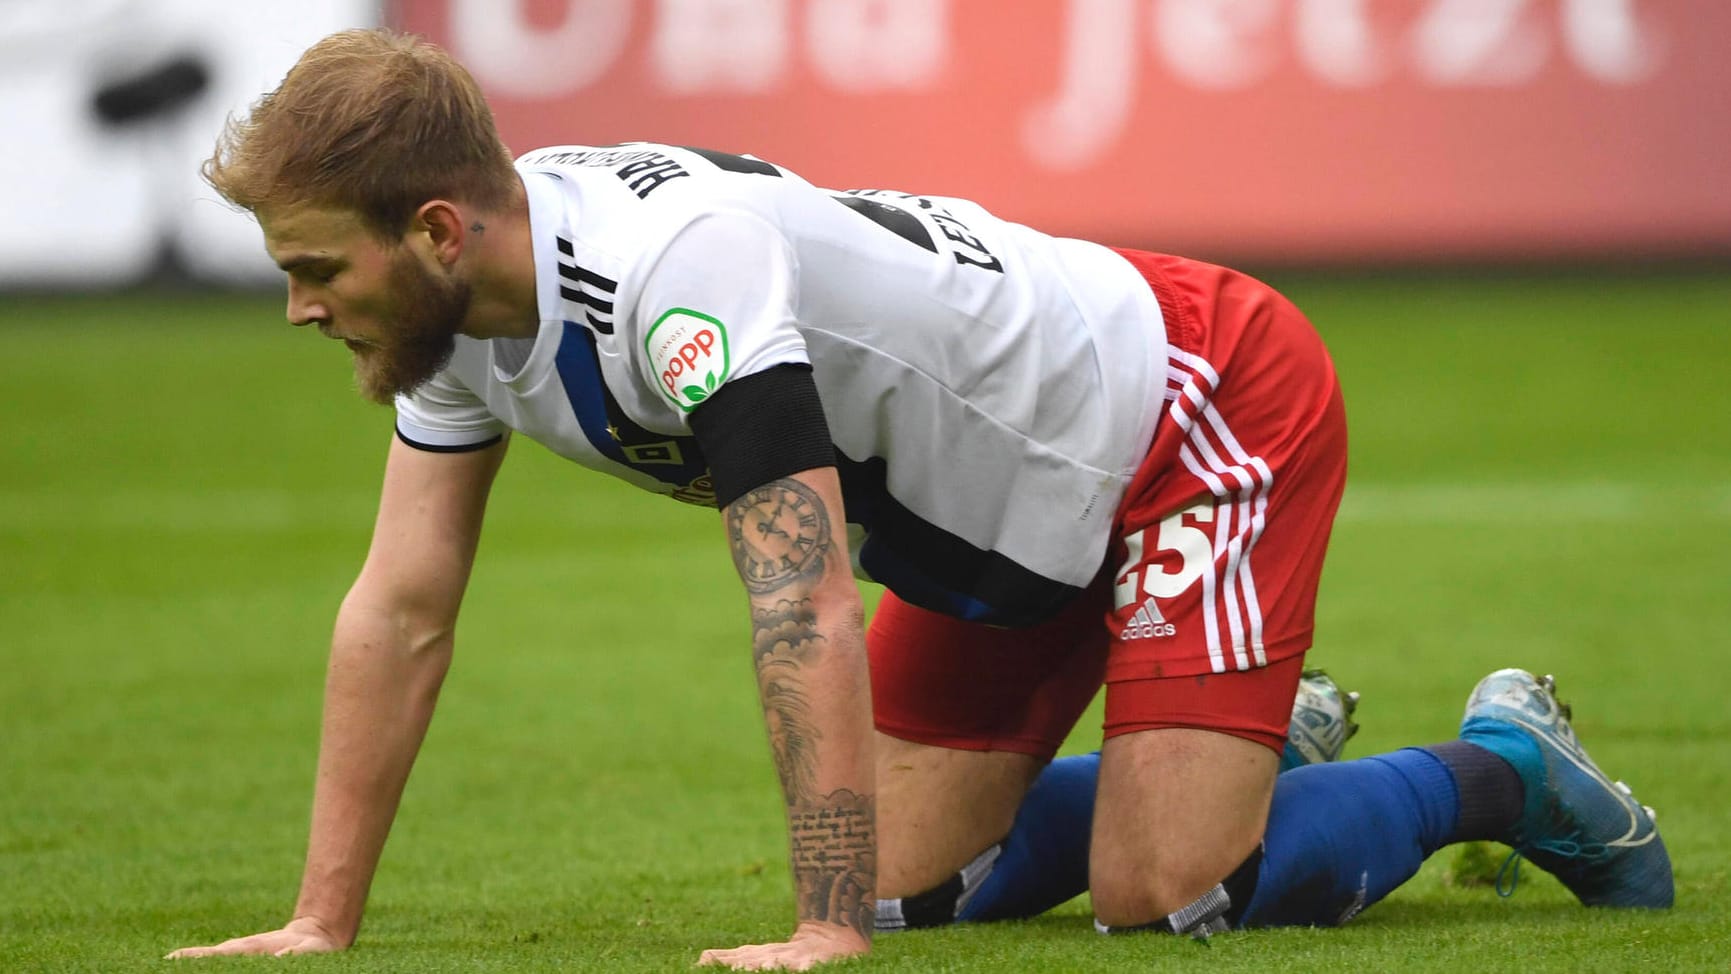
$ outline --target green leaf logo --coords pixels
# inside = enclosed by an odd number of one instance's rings
[[[703,401],[709,396],[704,390],[694,385],[688,385],[680,391],[690,400],[694,403]]]

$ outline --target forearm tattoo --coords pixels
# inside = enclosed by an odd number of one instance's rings
[[[752,594],[768,594],[795,583],[814,580],[821,574],[832,547],[827,508],[816,492],[795,478],[783,478],[748,492],[730,504],[725,514],[731,552],[740,577]]]
[[[844,789],[830,793],[816,803],[789,805],[789,820],[792,862],[801,919],[814,919],[849,926],[869,941],[875,926],[875,801],[869,796],[861,796]]]
[[[745,494],[728,506],[725,513],[731,551],[740,576],[752,596],[787,594],[772,605],[753,605],[753,653],[772,751],[788,807],[791,861],[801,917],[845,925],[870,940],[875,917],[875,806],[873,798],[844,789],[817,795],[817,746],[821,739],[806,688],[806,667],[818,663],[827,647],[813,600],[804,595],[824,571],[833,547],[828,509],[817,492],[795,478],[783,478]]]
[[[816,746],[819,739],[805,691],[803,667],[817,661],[824,645],[812,600],[800,597],[753,608],[753,653],[773,756],[785,795],[790,803],[812,799],[816,779]],[[754,597],[792,588],[791,595],[820,576],[832,546],[827,507],[816,492],[795,478],[783,478],[746,493],[727,507],[726,516],[730,545],[738,573]]]
[[[813,795],[816,777],[816,744],[820,737],[813,722],[802,679],[802,666],[817,659],[825,639],[816,630],[816,617],[810,599],[795,601],[781,600],[773,608],[753,610],[754,652],[760,691],[772,752],[783,789],[789,801]]]

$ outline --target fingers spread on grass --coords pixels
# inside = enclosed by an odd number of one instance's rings
[[[808,945],[795,943],[779,943],[764,945],[749,945],[727,950],[714,949],[704,951],[699,960],[699,965],[720,965],[736,970],[779,970],[804,971],[832,957]]]

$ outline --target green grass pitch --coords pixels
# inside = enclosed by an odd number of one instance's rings
[[[303,970],[356,972],[685,970],[701,949],[783,936],[792,914],[776,789],[752,687],[743,604],[714,515],[640,494],[518,443],[499,480],[444,699],[377,878],[361,942],[347,955],[279,961],[160,962],[167,949],[269,929],[288,919],[303,853],[324,655],[334,611],[363,555],[391,415],[353,396],[344,349],[283,326],[276,298],[146,295],[69,298],[6,296],[0,314],[0,971]],[[860,969],[891,971],[1726,971],[1731,929],[1731,675],[1731,275],[1674,272],[1643,275],[1276,277],[1331,341],[1349,400],[1354,470],[1324,580],[1314,659],[1365,696],[1351,757],[1452,736],[1467,689],[1486,671],[1509,664],[1556,673],[1592,754],[1656,808],[1676,864],[1679,907],[1666,914],[1584,911],[1550,878],[1529,867],[1514,898],[1501,900],[1449,852],[1345,929],[1231,933],[1205,947],[1177,939],[1096,937],[1083,898],[1035,921],[885,937]],[[1070,747],[1094,746],[1099,716],[1091,712]]]

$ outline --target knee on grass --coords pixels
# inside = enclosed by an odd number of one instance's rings
[[[1263,854],[1259,848],[1229,875],[1196,897],[1182,891],[1195,888],[1193,883],[1187,886],[1160,875],[1136,877],[1134,870],[1123,870],[1104,880],[1097,877],[1094,882],[1095,926],[1102,933],[1149,931],[1206,937],[1235,927],[1253,894]]]
[[[960,871],[935,887],[914,895],[877,901],[875,928],[879,933],[944,926],[957,922],[995,866],[1003,847],[999,842],[985,850]]]

